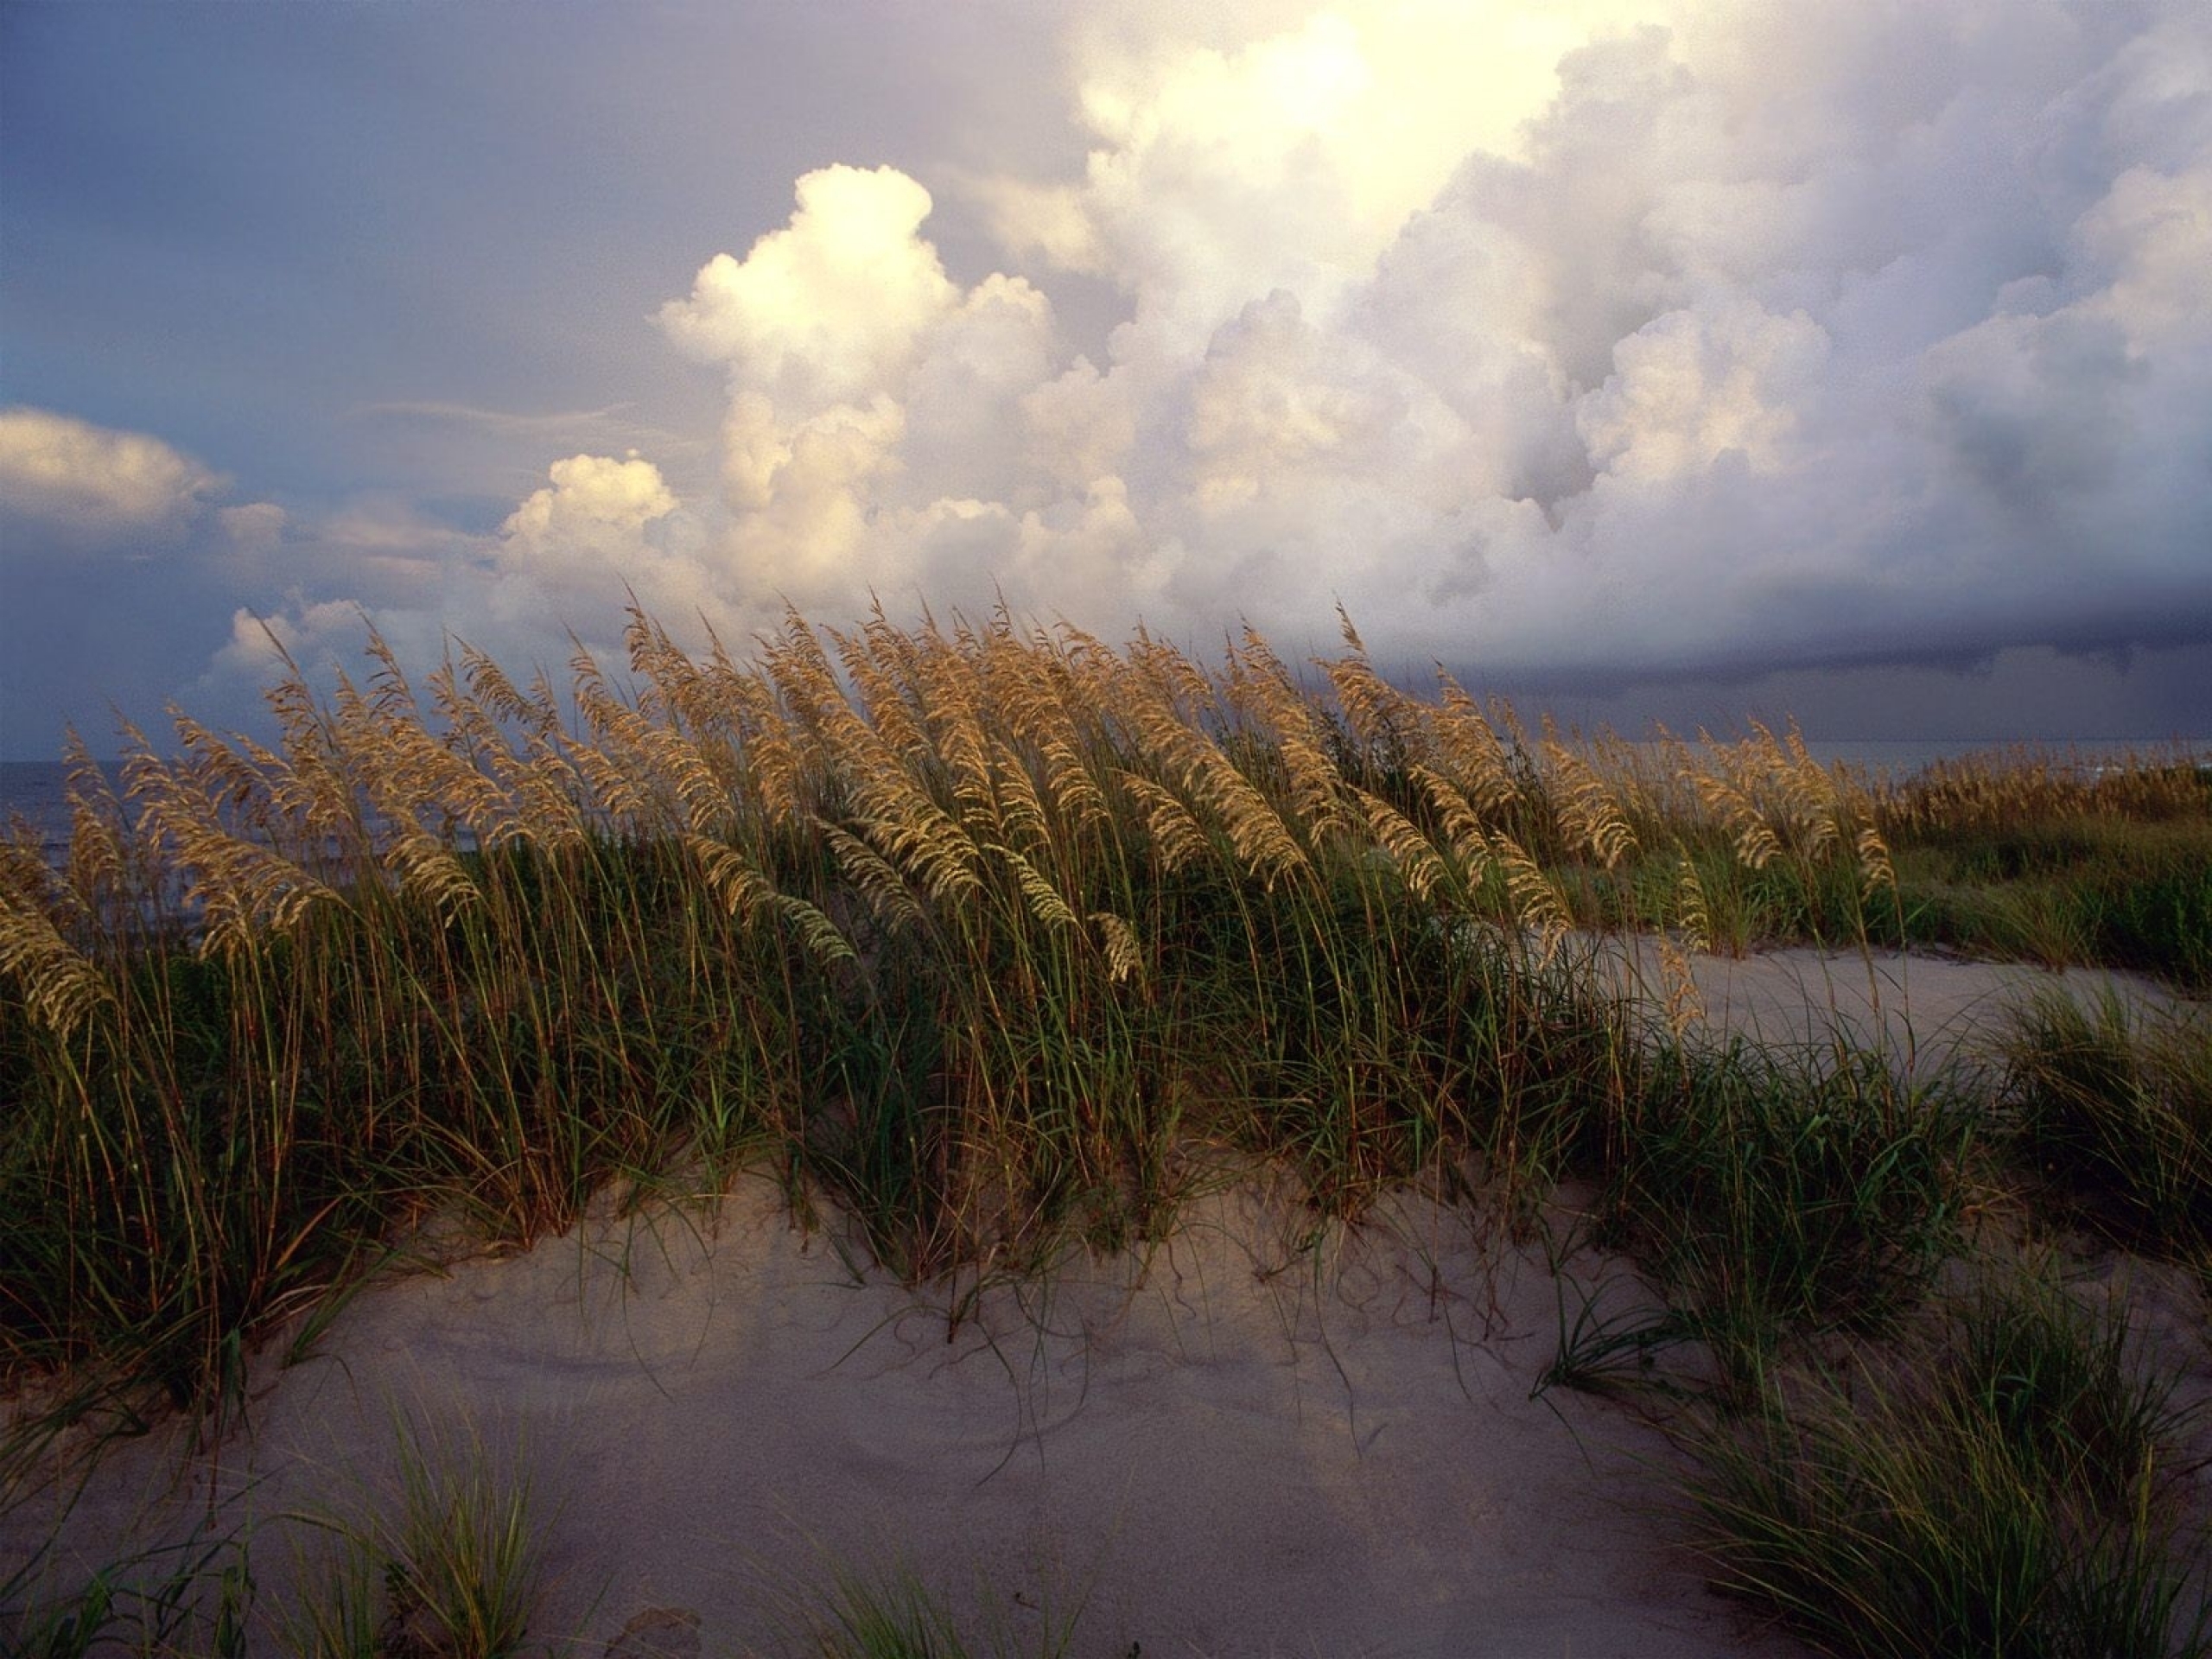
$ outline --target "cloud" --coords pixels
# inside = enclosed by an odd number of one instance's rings
[[[1799,403],[1815,394],[1830,351],[1827,334],[1802,310],[1778,318],[1738,292],[1664,314],[1613,346],[1614,373],[1575,406],[1576,426],[1592,467],[1601,474],[1652,481],[1711,471],[1725,455],[1738,455],[1748,472],[1770,476],[1793,470],[1802,455],[1796,443]]]
[[[155,436],[108,429],[52,411],[20,405],[0,410],[0,512],[35,524],[41,535],[79,545],[115,546],[169,538],[201,511],[203,498],[221,485],[216,474]]]
[[[565,553],[579,545],[589,548],[608,537],[627,538],[677,506],[655,466],[634,455],[624,461],[581,454],[553,464],[549,472],[551,486],[539,490],[520,505],[501,528],[510,544],[528,548],[537,556],[556,550]]]
[[[543,435],[561,434],[578,429],[617,424],[634,405],[625,401],[594,409],[534,414],[480,408],[467,404],[432,400],[397,400],[365,404],[354,412],[364,416],[462,428],[479,428],[503,435]]]
[[[1292,641],[1319,631],[1341,598],[1379,652],[1589,685],[1768,669],[2212,640],[2212,30],[2196,0],[1948,0],[1911,7],[1840,0],[1612,0],[1572,6],[1347,0],[1328,8],[1255,4],[1195,24],[1151,3],[1086,11],[1070,44],[1071,112],[1093,146],[1077,176],[1009,175],[963,186],[1001,234],[1009,269],[957,283],[930,238],[931,193],[900,170],[836,165],[804,175],[788,221],[711,260],[658,317],[670,343],[723,378],[718,495],[683,500],[654,462],[584,453],[559,462],[499,530],[445,561],[437,614],[531,638],[638,596],[678,626],[696,617],[741,639],[787,600],[833,617],[885,601],[1014,607],[1112,631],[1135,620],[1205,638],[1244,617]],[[1072,277],[1112,285],[1127,309],[1102,348],[1071,349],[1052,297]]]
[[[663,466],[679,463],[703,475],[710,469],[714,442],[712,426],[685,430],[644,416],[634,401],[613,402],[592,407],[531,412],[438,400],[396,400],[362,404],[349,411],[353,452],[360,463],[425,490],[490,501],[528,491],[543,474],[550,456],[576,453],[620,453],[634,448],[652,452]]]
[[[475,635],[524,626],[554,637],[569,626],[619,636],[622,613],[633,597],[678,633],[696,638],[698,622],[728,626],[733,614],[713,564],[702,557],[696,518],[683,510],[656,466],[632,452],[624,459],[580,454],[551,465],[547,485],[524,501],[501,526],[488,554],[493,588],[486,611],[464,594],[448,598],[447,613],[454,627],[469,632],[480,617],[490,626]]]
[[[727,367],[734,390],[766,396],[786,409],[810,412],[858,400],[903,372],[922,333],[958,302],[933,248],[914,234],[932,207],[927,190],[897,169],[835,166],[804,175],[796,187],[798,207],[786,227],[760,238],[743,261],[720,254],[699,272],[690,297],[664,306],[660,321],[671,339],[691,356]]]
[[[1340,6],[1224,47],[1162,38],[1077,67],[1082,111],[1101,141],[1081,180],[986,192],[1013,252],[1114,280],[1133,300],[1106,364],[1063,370],[1025,400],[1033,478],[1062,501],[1110,474],[1139,537],[1158,550],[1154,588],[1181,625],[1240,613],[1295,631],[1342,595],[1373,639],[1512,672],[1618,677],[1989,652],[2012,645],[2212,638],[2212,23],[2189,4],[1868,7],[1821,1],[1796,8],[1656,4],[1595,9],[1486,60],[1478,43],[1529,8]],[[1448,64],[1493,69],[1455,114]]]
[[[309,604],[296,600],[290,607],[264,615],[242,607],[232,613],[229,639],[211,662],[207,684],[221,676],[234,676],[256,683],[270,682],[282,672],[285,657],[310,672],[326,659],[356,657],[365,633],[361,608],[346,600]]]
[[[224,534],[234,548],[245,552],[265,553],[276,548],[289,518],[283,508],[273,503],[257,502],[219,510],[217,516]]]

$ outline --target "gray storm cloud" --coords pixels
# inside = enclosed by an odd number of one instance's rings
[[[929,240],[930,193],[899,170],[836,166],[805,175],[790,222],[709,263],[659,317],[671,346],[726,377],[718,497],[677,501],[649,460],[564,460],[483,554],[488,624],[631,588],[658,611],[743,631],[791,600],[816,613],[991,602],[1113,630],[1132,620],[1210,634],[1241,618],[1299,637],[1344,601],[1376,646],[1516,672],[1629,678],[1961,655],[2038,644],[2088,651],[2212,639],[2212,24],[2201,0],[1807,0],[1793,6],[1608,3],[1574,6],[1378,4],[1247,16],[1233,40],[1185,41],[1155,8],[1128,10],[1070,46],[1073,110],[1094,146],[1079,177],[970,181],[965,202],[996,226],[1011,270],[962,287]],[[1054,286],[1071,273],[1114,284],[1127,312],[1102,349],[1078,355],[1054,310]]]

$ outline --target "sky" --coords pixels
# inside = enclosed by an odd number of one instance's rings
[[[1279,0],[1233,4],[990,0],[0,0],[0,759],[51,758],[72,722],[100,750],[174,702],[211,725],[255,729],[280,645],[315,677],[359,668],[370,626],[422,667],[464,640],[518,670],[564,665],[578,639],[613,660],[632,595],[687,645],[746,644],[792,607],[823,624],[990,612],[1123,638],[1138,624],[1203,652],[1249,623],[1289,656],[1335,650],[1340,603],[1385,670],[1415,681],[1438,665],[1586,723],[1688,727],[1795,715],[1820,739],[2149,738],[2212,734],[2212,8],[2201,0]]]

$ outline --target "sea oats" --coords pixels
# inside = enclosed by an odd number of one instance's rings
[[[1350,824],[1344,803],[1344,782],[1336,764],[1314,743],[1300,734],[1281,736],[1277,748],[1290,779],[1292,809],[1308,837],[1318,842]]]
[[[1703,887],[1694,863],[1687,855],[1681,860],[1676,885],[1677,925],[1682,933],[1685,946],[1691,950],[1706,951],[1711,949],[1712,925]]]
[[[413,690],[394,650],[372,624],[368,627],[364,650],[376,665],[366,699],[368,707],[384,720],[403,725],[420,726],[420,710]]]
[[[518,756],[508,784],[518,803],[518,824],[526,840],[542,851],[554,853],[577,846],[585,839],[587,821],[584,803],[589,789],[558,743],[532,730],[525,733],[526,754]]]
[[[1109,978],[1116,983],[1144,979],[1144,956],[1133,928],[1121,917],[1109,912],[1092,912],[1090,918],[1098,930],[1099,943],[1109,964]]]
[[[1105,795],[1071,744],[1054,736],[1041,744],[1046,787],[1058,810],[1079,833],[1110,823],[1111,814]]]
[[[1796,852],[1808,862],[1817,862],[1827,848],[1839,838],[1840,798],[1834,779],[1811,757],[1794,721],[1781,743],[1781,758],[1775,763],[1774,776],[1783,798]],[[1775,741],[1764,728],[1756,728],[1766,735],[1770,747]]]
[[[1515,839],[1500,830],[1491,836],[1493,855],[1504,874],[1520,927],[1536,939],[1538,965],[1548,966],[1570,930],[1568,909],[1556,887]]]
[[[812,784],[813,771],[804,756],[813,743],[790,721],[774,690],[760,675],[731,673],[716,676],[717,696],[726,709],[725,719],[734,732],[741,764],[753,798],[769,824],[784,827],[810,820],[820,792]]]
[[[441,746],[452,760],[442,791],[481,848],[487,850],[531,839],[512,782],[521,767],[493,713],[464,689],[450,660],[431,676],[429,683],[434,705],[448,726]]]
[[[41,831],[27,819],[15,815],[0,837],[0,893],[11,893],[21,905],[42,914],[69,906],[73,895],[55,890],[55,874],[46,860]]]
[[[1458,786],[1441,773],[1424,765],[1416,765],[1410,769],[1410,779],[1421,789],[1444,833],[1456,860],[1469,879],[1478,879],[1491,861],[1487,831],[1473,805]]]
[[[787,609],[781,631],[764,642],[761,656],[767,675],[794,722],[827,745],[829,736],[819,729],[823,721],[835,717],[850,725],[861,725],[848,703],[818,639],[796,609]],[[825,758],[833,766],[841,759],[833,750]]]
[[[1421,830],[1388,803],[1363,791],[1354,791],[1378,842],[1389,853],[1409,890],[1420,899],[1427,902],[1438,884],[1447,880],[1450,873]]]
[[[1608,870],[1636,846],[1636,839],[1607,785],[1596,772],[1554,737],[1547,736],[1541,747],[1556,784],[1551,792],[1560,828],[1571,844],[1585,847]]]
[[[196,787],[207,796],[210,815],[221,814],[225,823],[238,824],[259,839],[272,839],[276,831],[275,811],[265,778],[244,753],[175,708],[168,711],[179,747],[188,765]]]
[[[1350,650],[1363,658],[1367,655],[1367,649],[1352,620],[1347,607],[1340,601],[1335,606],[1335,613],[1338,620],[1340,635]]]
[[[895,674],[887,664],[889,653],[880,647],[880,635],[872,632],[849,636],[833,629],[827,631],[856,696],[858,714],[893,752],[909,762],[933,748],[917,709],[907,700],[920,690],[910,675]]]
[[[1002,611],[984,635],[977,665],[979,682],[977,700],[1017,744],[1039,752],[1054,743],[1073,748],[1080,740],[1064,699],[1064,679],[1055,674],[1055,655],[1049,639],[1039,633],[1025,639],[1016,634]]]
[[[855,809],[868,836],[934,900],[942,901],[954,893],[980,890],[978,849],[968,832],[919,790],[892,759],[879,756],[866,769],[849,774]]]
[[[70,1042],[82,1025],[100,1008],[116,1003],[115,989],[100,969],[62,937],[48,915],[25,900],[10,882],[0,882],[0,975],[15,979],[30,1015],[64,1044]]]
[[[732,806],[729,791],[687,732],[671,724],[656,727],[642,735],[642,743],[657,775],[673,791],[691,833],[711,836],[727,827]]]
[[[579,644],[571,662],[575,703],[594,742],[575,741],[564,746],[564,753],[590,790],[596,808],[608,817],[618,833],[639,833],[651,822],[675,817],[665,810],[651,761],[652,739],[650,725],[613,695],[591,653]]]
[[[1164,873],[1173,873],[1205,853],[1208,842],[1205,833],[1183,803],[1164,787],[1136,773],[1125,771],[1119,774],[1122,786],[1139,805]]]
[[[313,779],[277,753],[242,734],[232,740],[239,753],[258,778],[266,797],[265,811],[257,827],[276,848],[289,856],[301,856],[306,845],[315,838],[308,825],[320,793]]]
[[[1692,1026],[1705,1017],[1705,1006],[1688,958],[1683,948],[1662,933],[1656,941],[1665,994],[1664,1012],[1670,1034],[1678,1046],[1684,1042]]]
[[[859,959],[850,942],[830,916],[813,905],[796,896],[779,892],[772,894],[767,902],[794,927],[809,953],[823,964],[852,963]]]
[[[1439,671],[1441,702],[1431,718],[1439,759],[1449,772],[1457,789],[1483,813],[1494,813],[1511,804],[1519,794],[1505,752],[1495,728],[1478,703],[1449,674]]]
[[[1486,702],[1487,717],[1491,726],[1501,730],[1501,742],[1517,751],[1527,752],[1533,747],[1517,709],[1510,699],[1502,695],[1492,695]]]
[[[73,728],[67,733],[64,748],[66,796],[72,820],[66,865],[67,878],[90,913],[99,914],[108,898],[123,894],[130,883],[129,836],[120,803],[105,772],[94,761]]]
[[[1286,665],[1256,630],[1248,626],[1243,629],[1242,648],[1232,643],[1225,650],[1221,701],[1236,712],[1276,735],[1312,734],[1317,728],[1313,707]]]
[[[925,912],[904,878],[894,867],[867,842],[841,827],[823,820],[817,825],[845,880],[862,896],[879,919],[894,925],[920,925],[925,919]]]
[[[728,915],[741,922],[750,921],[763,905],[772,903],[776,890],[735,847],[695,834],[685,836],[683,844],[697,861],[709,891]]]
[[[1346,658],[1317,660],[1329,681],[1354,737],[1370,758],[1401,756],[1408,746],[1410,730],[1419,726],[1422,711],[1377,673],[1363,652]]]
[[[1026,762],[1005,741],[994,735],[989,741],[995,794],[998,799],[1001,830],[1007,839],[1033,850],[1049,850],[1052,844],[1052,823]]]
[[[954,798],[963,810],[963,816],[984,834],[1002,835],[993,772],[984,731],[977,711],[971,666],[934,628],[922,640],[919,664],[928,726],[934,739],[934,749],[950,771]]]
[[[474,646],[461,642],[461,666],[472,696],[499,721],[546,736],[557,728],[558,722],[550,710],[519,692],[499,664]]]
[[[416,828],[403,826],[385,855],[385,865],[397,876],[401,893],[422,899],[448,921],[483,904],[483,892],[454,854],[440,839]]]
[[[998,855],[1014,872],[1030,912],[1040,922],[1050,927],[1077,927],[1077,917],[1051,883],[1024,855],[1001,843],[991,843],[983,849]]]
[[[266,931],[290,932],[317,904],[340,902],[336,893],[315,877],[256,841],[238,837],[226,828],[208,779],[224,774],[148,766],[140,769],[135,788],[143,800],[149,829],[175,845],[178,868],[184,876],[184,903],[200,915],[200,955],[228,958],[252,951]]]
[[[1691,782],[1697,767],[1690,747],[1662,724],[1654,723],[1649,739],[1641,747],[1637,760],[1639,805],[1649,820],[1660,824],[1694,823],[1703,817],[1703,806]]]
[[[1869,821],[1861,825],[1855,838],[1854,846],[1861,876],[1862,898],[1869,899],[1884,888],[1895,893],[1897,882],[1888,845],[1875,824]]]
[[[1153,639],[1141,625],[1124,658],[1134,670],[1155,689],[1179,721],[1195,728],[1221,711],[1214,682],[1180,650],[1170,644]]]
[[[685,658],[675,646],[660,623],[639,606],[633,593],[625,607],[624,646],[632,674],[643,677],[648,690],[640,697],[641,705],[665,713],[675,712],[669,696],[673,687],[683,677]]]
[[[1120,677],[1116,684],[1101,670],[1101,708],[1110,709],[1127,728],[1137,757],[1149,762],[1163,774],[1182,779],[1191,767],[1190,757],[1196,747],[1205,747],[1205,739],[1179,716],[1172,702],[1149,677],[1130,673]]]
[[[1202,740],[1191,749],[1192,766],[1185,781],[1192,792],[1213,810],[1224,824],[1236,855],[1269,891],[1283,878],[1310,870],[1310,861],[1278,812],[1217,747]]]
[[[1700,801],[1733,837],[1733,851],[1737,861],[1753,871],[1762,869],[1782,851],[1780,842],[1749,797],[1735,783],[1715,770],[1694,770],[1689,779]],[[1708,755],[1723,766],[1726,760],[1707,738]]]
[[[512,817],[512,802],[467,752],[467,734],[449,734],[448,741],[433,735],[421,717],[419,708],[394,664],[379,675],[384,695],[362,698],[341,675],[336,704],[335,736],[353,783],[393,823],[422,831],[424,818],[436,821],[446,836],[458,826],[481,838],[496,837]],[[462,700],[452,680],[442,676],[446,696],[456,703]],[[383,661],[390,662],[389,646],[383,646]]]

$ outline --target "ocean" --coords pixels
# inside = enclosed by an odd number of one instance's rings
[[[2059,743],[2021,740],[2018,745],[2002,741],[1821,741],[1806,739],[1808,751],[1822,764],[1840,763],[1868,772],[1909,775],[1938,762],[2018,747],[2035,748],[2088,770],[2132,754],[2188,755],[2200,766],[2212,765],[2212,738],[2181,740],[2103,740]],[[10,829],[19,821],[38,842],[49,861],[59,861],[68,837],[67,769],[60,762],[0,762],[0,830]],[[119,782],[119,767],[104,767],[111,780]]]
[[[49,864],[57,862],[66,849],[71,818],[67,798],[68,769],[62,763],[42,762],[0,762],[0,831],[16,835],[18,824],[28,827],[28,833],[38,840]],[[119,783],[119,767],[104,767],[111,779]]]

